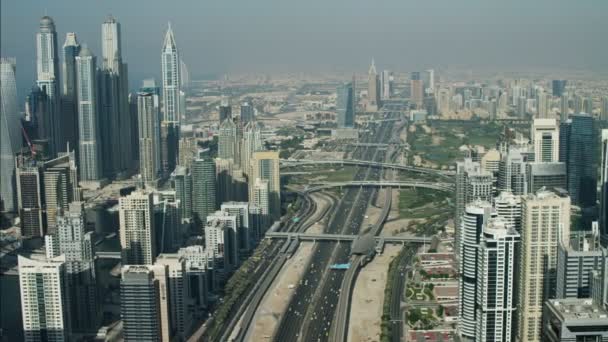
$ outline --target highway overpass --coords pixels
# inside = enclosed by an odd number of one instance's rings
[[[402,165],[400,164],[379,162],[362,160],[348,160],[344,159],[328,160],[293,159],[281,159],[281,167],[289,167],[307,165],[334,164],[379,167],[387,169],[394,169],[402,171],[408,171],[439,176],[445,178],[452,179],[452,176],[456,173],[453,171],[448,171]]]
[[[423,188],[449,192],[454,191],[454,185],[450,183],[428,182],[415,182],[393,181],[351,181],[349,182],[323,182],[310,185],[305,191],[310,193],[330,188],[339,187],[385,187],[408,188]]]
[[[327,234],[296,233],[278,232],[267,232],[264,238],[273,239],[284,239],[306,241],[318,241],[351,242],[358,238],[358,235]],[[378,236],[374,238],[376,242],[382,241],[385,243],[391,243],[404,244],[409,242],[418,243],[430,243],[432,237],[418,236],[409,235],[411,236]]]

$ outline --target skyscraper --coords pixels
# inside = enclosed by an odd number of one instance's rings
[[[527,159],[524,153],[519,149],[513,147],[507,154],[503,156],[499,164],[498,186],[497,186],[499,191],[510,191],[517,195],[525,194],[527,190],[526,179],[526,163]]]
[[[102,24],[101,34],[102,48],[102,58],[99,76],[99,97],[100,133],[101,131],[103,169],[106,176],[112,178],[130,169],[132,161],[131,150],[123,147],[129,146],[130,126],[130,120],[128,104],[128,88],[127,65],[122,61],[121,26],[115,18],[109,15]]]
[[[243,251],[248,252],[253,246],[252,239],[253,235],[251,231],[251,226],[249,216],[250,216],[249,209],[249,202],[226,202],[221,204],[221,210],[235,216],[237,220],[237,237],[238,247],[239,251]]]
[[[424,87],[423,82],[420,77],[420,72],[412,72],[410,82],[410,102],[418,107],[422,106],[424,98]]]
[[[392,85],[393,81],[392,78],[393,78],[392,74],[393,73],[388,70],[383,70],[381,74],[381,100],[386,100],[390,99],[392,92]]]
[[[170,320],[168,316],[168,310],[161,310],[161,295],[166,298],[166,293],[162,295],[158,277],[152,266],[123,266],[121,273],[120,292],[121,302],[120,309],[123,322],[123,334],[125,341],[154,341],[169,340],[161,338],[164,336],[170,336],[167,325]],[[166,287],[166,280],[164,284]]]
[[[216,180],[216,208],[219,208],[222,203],[225,202],[230,201],[235,199],[235,188],[233,185],[233,174],[235,167],[234,163],[232,159],[227,159],[215,158]]]
[[[70,148],[78,148],[78,119],[77,96],[77,81],[76,58],[79,54],[80,50],[80,46],[76,38],[76,34],[72,32],[68,32],[63,47],[62,80],[61,112],[62,114],[62,129],[65,143],[69,143]],[[64,150],[66,145],[62,145],[60,150]]]
[[[374,60],[372,57],[372,61],[368,73],[368,104],[367,111],[377,111],[380,107],[380,83],[378,75],[376,69]]]
[[[603,96],[605,97],[602,97],[601,103],[600,120],[604,121],[608,121],[608,96]]]
[[[535,159],[536,162],[557,162],[559,159],[559,131],[557,121],[556,119],[534,119],[532,126],[531,139],[534,145]]]
[[[475,201],[467,206],[462,215],[461,221],[459,247],[459,272],[460,276],[459,287],[459,304],[460,332],[463,337],[467,338],[474,339],[476,334],[477,313],[476,302],[477,294],[478,264],[476,263],[479,246],[482,235],[479,231],[491,218],[497,216],[489,202],[481,201]]]
[[[255,119],[254,114],[254,109],[253,105],[250,101],[246,101],[241,104],[240,109],[240,118],[241,122],[243,125],[247,125],[247,124]]]
[[[599,219],[600,239],[603,246],[608,248],[608,129],[603,129],[601,133],[601,146],[600,191],[600,206]]]
[[[79,332],[93,332],[97,331],[101,316],[101,310],[97,285],[97,279],[95,267],[93,232],[85,232],[85,214],[83,202],[71,202],[68,210],[61,209],[57,217],[56,234],[46,236],[46,248],[47,258],[54,258],[60,255],[65,255],[66,280],[67,290],[70,299],[69,305],[72,321],[72,330]]]
[[[81,181],[95,181],[102,178],[102,169],[100,151],[100,144],[99,121],[97,101],[96,66],[96,59],[87,47],[83,47],[76,58],[78,94],[78,114],[79,136],[79,155],[80,177]]]
[[[78,186],[78,178],[75,158],[73,150],[68,152],[60,153],[58,157],[44,163],[43,168],[44,200],[46,212],[47,234],[52,234],[55,230],[57,212],[61,209],[68,210],[69,203],[80,200],[80,190]]]
[[[182,220],[186,220],[189,221],[192,216],[192,176],[189,169],[183,166],[177,166],[175,170],[172,174],[173,186],[176,193],[176,199],[180,201],[180,207]]]
[[[138,129],[140,157],[139,162],[139,171],[145,184],[154,186],[160,174],[160,150],[159,131],[159,113],[158,96],[152,93],[139,92],[138,95]]]
[[[255,152],[263,151],[263,145],[261,135],[261,131],[256,121],[250,121],[245,127],[241,147],[241,166],[244,174],[250,177],[251,171],[251,160]]]
[[[34,160],[23,161],[16,169],[16,174],[17,192],[19,215],[21,221],[22,235],[27,238],[34,237],[42,237],[46,232],[46,226],[43,213],[44,208],[42,183],[41,174],[41,168]]]
[[[516,276],[515,255],[520,239],[520,234],[507,222],[500,217],[495,219],[491,219],[483,225],[477,256],[477,289],[478,295],[476,299],[477,314],[476,341],[513,341],[512,330],[516,317],[516,305],[514,291],[514,277]]]
[[[17,212],[17,206],[15,180],[15,154],[20,150],[22,143],[20,124],[20,116],[17,104],[16,75],[16,67],[14,59],[2,58],[0,60],[0,191],[0,211],[13,212]]]
[[[218,157],[224,159],[231,159],[236,162],[238,155],[238,151],[237,130],[235,125],[232,119],[227,119],[222,121],[219,128],[218,149]]]
[[[493,177],[491,173],[482,169],[479,162],[473,162],[471,158],[465,158],[465,161],[457,162],[456,181],[456,195],[455,216],[456,238],[456,248],[459,248],[459,244],[461,225],[461,217],[467,205],[475,200],[479,199],[490,202],[492,198],[492,189]]]
[[[550,110],[550,106],[549,95],[543,90],[538,92],[537,99],[537,118],[549,118]]]
[[[206,224],[204,229],[205,235],[205,247],[207,251],[212,251],[217,259],[216,264],[221,265],[225,272],[230,272],[238,267],[239,261],[238,257],[237,220],[237,216],[225,211],[217,211],[207,216]]]
[[[279,164],[279,153],[275,151],[267,151],[265,152],[254,152],[252,160],[252,179],[260,179],[268,181],[269,207],[269,214],[272,219],[277,220],[281,215],[280,179]],[[251,197],[251,190],[250,193],[250,198]]]
[[[270,205],[269,198],[269,182],[258,178],[254,180],[252,185],[250,185],[251,189],[249,200],[251,212],[257,216],[259,224],[257,226],[258,230],[254,233],[258,239],[265,232],[261,231],[266,229],[270,219],[269,212]]]
[[[120,237],[122,252],[122,265],[152,265],[157,255],[156,249],[157,245],[156,243],[155,222],[152,193],[139,190],[119,199],[119,213]]]
[[[494,198],[494,206],[497,214],[519,233],[521,232],[521,196],[514,195],[510,192],[501,192],[498,196]]]
[[[519,288],[518,292],[519,300],[518,308],[519,316],[518,332],[517,336],[520,341],[540,341],[541,337],[542,323],[541,318],[544,301],[554,295],[557,264],[557,249],[559,241],[568,241],[570,233],[570,198],[566,196],[560,196],[552,192],[542,190],[534,194],[529,194],[522,197],[522,226],[520,256]]]
[[[599,242],[599,233],[596,227],[592,232],[584,231],[573,232],[568,241],[560,241],[558,248],[557,267],[556,298],[591,298],[592,273],[595,271],[600,272],[605,268],[608,261],[608,255],[606,249],[600,247]]]
[[[552,95],[556,97],[561,97],[563,94],[565,90],[567,82],[566,80],[552,80]]]
[[[61,129],[62,121],[60,115],[59,63],[57,43],[57,35],[53,19],[48,16],[43,16],[40,21],[40,29],[36,36],[37,42],[37,79],[36,83],[39,88],[47,94],[48,100],[47,113],[49,117],[48,137],[50,141],[50,147],[52,157],[58,151],[63,144]]]
[[[169,24],[165,37],[161,55],[162,83],[163,113],[163,117],[161,125],[161,159],[163,163],[163,171],[167,174],[173,171],[178,159],[178,144],[181,118],[180,117],[181,110],[180,91],[180,62],[179,55],[171,25]]]
[[[208,158],[199,158],[193,161],[192,166],[192,207],[193,217],[198,220],[200,224],[205,224],[208,215],[214,212],[216,208],[216,172],[214,159]]]
[[[45,341],[54,342],[67,341],[71,332],[71,319],[68,308],[69,300],[67,292],[65,261],[65,255],[46,260],[35,260],[19,255],[18,260],[20,289],[21,293],[21,306],[24,335],[24,340],[28,342]]]
[[[347,83],[340,85],[337,89],[337,93],[336,106],[338,126],[339,128],[343,128],[347,127],[350,128],[354,127],[355,115],[355,103],[354,98],[356,95],[353,87],[353,83]]]
[[[596,201],[597,171],[597,143],[596,138],[597,136],[595,122],[594,118],[590,115],[586,114],[571,115],[571,124],[569,138],[566,143],[568,145],[567,150],[567,158],[568,191],[572,199],[573,204],[583,207],[589,207],[595,205]]]
[[[187,297],[188,285],[186,275],[186,259],[178,254],[160,254],[155,263],[154,268],[155,278],[159,278],[160,290],[166,290],[166,295],[161,293],[161,308],[169,312],[170,320],[169,324],[162,322],[163,334],[166,326],[170,325],[169,336],[179,336],[179,338],[184,340],[188,337],[187,332],[190,324],[190,320],[187,311]],[[166,284],[161,283],[165,280]]]
[[[232,108],[230,104],[228,99],[223,97],[220,104],[219,109],[219,120],[220,126],[225,120],[229,119],[232,119]]]

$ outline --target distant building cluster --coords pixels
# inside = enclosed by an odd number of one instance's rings
[[[18,112],[14,59],[2,58],[0,66],[2,138],[1,199],[3,218],[16,218],[20,229],[17,239],[33,246],[16,260],[19,284],[16,298],[20,298],[21,333],[5,332],[11,338],[29,341],[63,341],[96,337],[106,339],[111,330],[102,308],[108,284],[100,280],[98,269],[101,257],[112,257],[113,252],[98,249],[112,229],[97,221],[93,232],[89,224],[99,198],[112,186],[135,179],[136,187],[122,187],[117,201],[120,269],[113,273],[119,276],[121,333],[125,340],[186,340],[207,316],[228,278],[254,250],[271,224],[281,216],[281,189],[278,152],[266,150],[252,103],[246,100],[240,107],[240,115],[234,115],[227,100],[221,103],[216,145],[213,149],[200,147],[198,138],[181,129],[185,114],[185,86],[189,83],[186,67],[180,57],[173,31],[169,24],[161,51],[162,80],[158,86],[153,78],[145,80],[137,93],[128,93],[127,65],[122,58],[121,27],[116,18],[108,17],[101,26],[102,46],[99,62],[90,48],[77,42],[76,33],[68,33],[62,50],[58,49],[55,22],[47,15],[41,19],[37,36],[37,80],[27,99],[25,117]],[[18,254],[23,244],[10,244]],[[43,243],[43,249],[36,249],[37,240]]]
[[[589,114],[572,114],[561,122],[556,118],[536,118],[531,121],[530,140],[502,137],[494,150],[479,154],[471,151],[456,166],[456,197],[455,201],[456,251],[459,262],[459,318],[458,333],[462,339],[473,341],[567,341],[587,340],[603,341],[608,338],[605,327],[608,323],[608,234],[606,202],[608,165],[606,161],[608,130],[600,130],[597,119]],[[598,171],[600,188],[599,215],[596,215]]]

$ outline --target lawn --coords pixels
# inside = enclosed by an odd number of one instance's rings
[[[447,193],[430,189],[422,189],[412,188],[410,189],[403,189],[399,191],[399,209],[400,217],[407,218],[426,218],[440,214],[446,211],[446,206],[442,203],[450,196]]]
[[[477,121],[470,121],[466,122],[460,121],[433,121],[428,124],[433,130],[433,134],[426,133],[421,127],[417,127],[416,131],[408,133],[408,142],[411,146],[412,152],[421,156],[425,160],[440,166],[453,165],[460,155],[459,147],[466,144],[485,146],[488,149],[494,147],[497,138],[503,130],[502,126],[493,123],[483,124]],[[437,138],[434,144],[433,136]]]

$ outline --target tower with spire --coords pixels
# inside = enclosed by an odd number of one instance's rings
[[[179,138],[181,105],[180,98],[180,59],[172,28],[169,22],[161,53],[162,85],[163,109],[161,127],[161,159],[163,170],[166,175],[170,174],[174,170],[178,157],[178,144]]]
[[[379,93],[380,83],[379,78],[376,69],[374,58],[372,58],[371,64],[368,73],[368,100],[367,111],[371,111],[374,112],[378,110],[380,106],[380,91]]]

